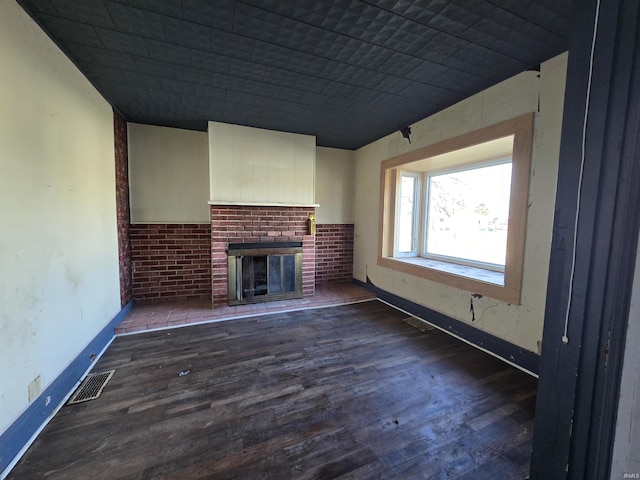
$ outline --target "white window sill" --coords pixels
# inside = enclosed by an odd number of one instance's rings
[[[420,257],[395,257],[394,260],[401,262],[442,272],[467,278],[492,284],[498,286],[504,286],[504,273],[480,268],[456,264],[448,262]]]

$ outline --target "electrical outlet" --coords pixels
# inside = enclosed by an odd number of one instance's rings
[[[41,389],[41,381],[40,376],[38,376],[29,384],[28,389],[28,399],[29,403],[33,402],[40,394],[42,390]]]

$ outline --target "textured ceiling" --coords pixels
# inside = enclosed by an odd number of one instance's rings
[[[436,112],[513,75],[532,68],[567,49],[570,0],[295,0],[18,0],[21,5],[36,20],[106,98],[128,121],[206,131],[208,120],[315,135],[319,145],[355,149]]]

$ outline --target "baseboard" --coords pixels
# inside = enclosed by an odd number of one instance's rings
[[[369,290],[377,295],[379,299],[395,307],[423,320],[432,325],[515,366],[537,377],[540,364],[540,356],[465,323],[386,291],[376,286],[367,277],[367,283],[354,278],[353,283]]]
[[[114,338],[114,329],[124,318],[134,305],[134,301],[130,301],[98,334],[39,397],[35,399],[16,421],[0,436],[0,479],[4,479],[19,458],[33,441],[35,437],[63,404],[103,351]]]

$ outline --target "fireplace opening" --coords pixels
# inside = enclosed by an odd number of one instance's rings
[[[302,297],[302,249],[301,242],[272,242],[261,244],[230,244],[228,250],[228,267],[229,305],[236,305]]]

